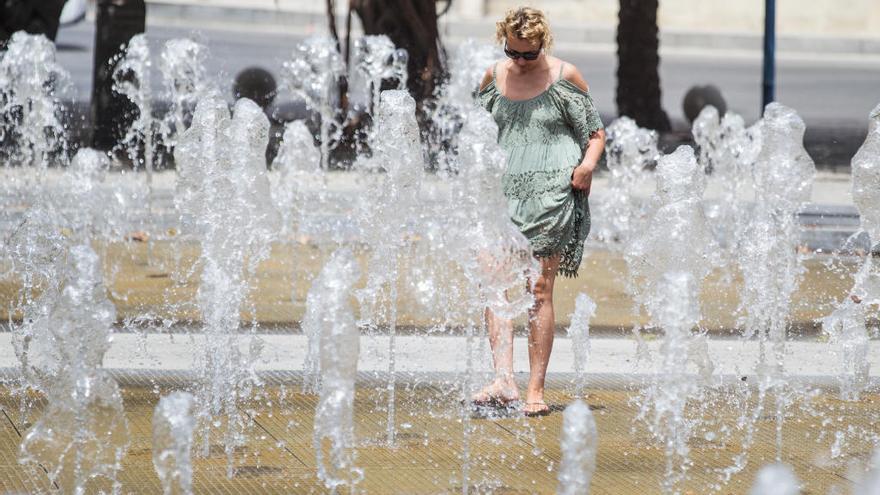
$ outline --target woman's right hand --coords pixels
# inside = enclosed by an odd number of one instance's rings
[[[588,196],[590,191],[592,181],[593,169],[584,164],[579,164],[572,173],[571,186],[574,190],[584,191]]]

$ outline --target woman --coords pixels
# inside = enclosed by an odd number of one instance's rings
[[[544,382],[553,342],[555,323],[552,295],[556,275],[576,276],[581,261],[583,245],[590,228],[588,201],[593,172],[604,150],[605,136],[602,123],[594,107],[587,83],[575,66],[548,54],[553,39],[543,12],[530,8],[511,10],[496,26],[497,41],[503,44],[507,59],[488,69],[481,84],[479,95],[481,105],[492,114],[499,128],[498,142],[508,155],[508,165],[503,180],[504,193],[508,200],[510,217],[529,240],[534,253],[541,263],[541,275],[530,286],[536,302],[529,313],[529,346],[530,376],[523,413],[529,416],[549,414],[550,410],[544,400]],[[521,398],[513,377],[512,322],[497,317],[487,310],[487,319],[496,375],[495,380],[472,398],[475,404],[507,405]]]

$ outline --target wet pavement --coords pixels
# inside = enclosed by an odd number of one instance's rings
[[[526,418],[514,411],[493,418],[484,411],[467,412],[457,403],[461,390],[455,375],[422,374],[398,385],[395,443],[387,445],[384,384],[364,375],[359,381],[356,404],[357,465],[364,470],[364,480],[356,486],[360,494],[421,494],[462,493],[465,481],[471,493],[523,494],[530,493],[555,493],[561,454],[559,444],[563,408],[570,403],[571,374],[552,375],[546,399],[554,411],[545,418]],[[194,452],[194,493],[327,493],[315,476],[315,455],[312,443],[312,423],[318,397],[300,393],[301,376],[296,373],[271,373],[263,376],[265,382],[254,401],[242,405],[250,420],[246,444],[236,449],[233,476],[228,478],[222,445],[210,443],[206,457]],[[871,452],[871,442],[852,434],[842,445],[833,431],[871,430],[880,416],[880,394],[866,394],[860,402],[840,402],[829,389],[818,389],[812,398],[803,397],[790,408],[782,430],[782,460],[791,466],[803,484],[804,494],[851,493]],[[599,446],[591,492],[595,494],[660,494],[665,465],[663,448],[636,417],[635,387],[596,376],[590,379],[588,402],[598,426]],[[760,417],[746,467],[720,486],[721,473],[742,449],[742,432],[736,429],[737,407],[719,394],[711,423],[714,431],[724,423],[732,429],[724,439],[699,431],[690,443],[691,466],[680,493],[746,494],[759,467],[775,461],[775,416]],[[151,415],[160,395],[192,385],[186,374],[146,372],[114,372],[123,389],[131,442],[118,477],[123,493],[160,493],[161,489],[151,461]],[[0,486],[4,493],[42,493],[52,487],[40,466],[17,464],[19,437],[40,414],[45,402],[37,397],[33,408],[22,414],[19,401],[6,389],[0,389],[0,407],[5,415],[0,420]],[[108,481],[98,479],[89,484],[89,494],[112,487]]]

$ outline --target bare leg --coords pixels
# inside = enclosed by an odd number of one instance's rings
[[[527,391],[525,412],[533,413],[548,409],[544,402],[544,389],[546,373],[553,344],[555,325],[555,317],[552,297],[556,273],[560,262],[560,256],[547,259],[541,259],[541,274],[533,287],[533,292],[535,299],[535,304],[529,312],[529,349],[530,377]]]
[[[495,373],[495,379],[472,398],[476,402],[484,402],[495,399],[505,402],[519,400],[519,392],[513,377],[513,326],[511,320],[497,317],[488,307],[485,314],[488,327],[490,346],[492,350]]]

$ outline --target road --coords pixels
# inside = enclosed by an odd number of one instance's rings
[[[809,126],[865,128],[868,114],[880,101],[880,57],[841,57],[831,60],[827,54],[815,57],[781,58],[778,62],[778,100],[798,110]],[[761,61],[757,54],[714,51],[684,51],[671,49],[662,51],[661,76],[664,106],[672,119],[684,121],[681,102],[686,91],[693,85],[712,83],[720,88],[728,103],[729,109],[742,115],[748,123],[757,119],[760,107]],[[193,35],[210,47],[209,73],[214,74],[222,81],[221,88],[231,94],[231,80],[242,68],[257,65],[277,75],[282,64],[290,55],[295,44],[304,37],[304,33],[285,34],[261,31],[257,26],[252,30],[207,28],[196,31],[174,27],[151,27],[147,29],[154,53],[158,55],[164,42],[172,38]],[[616,58],[613,46],[561,46],[555,54],[577,65],[587,78],[600,111],[604,116],[616,115],[614,100]],[[87,99],[91,85],[92,49],[94,41],[94,24],[87,22],[60,30],[58,38],[59,60],[72,74],[76,99]],[[155,75],[154,88],[160,88],[159,75]]]

